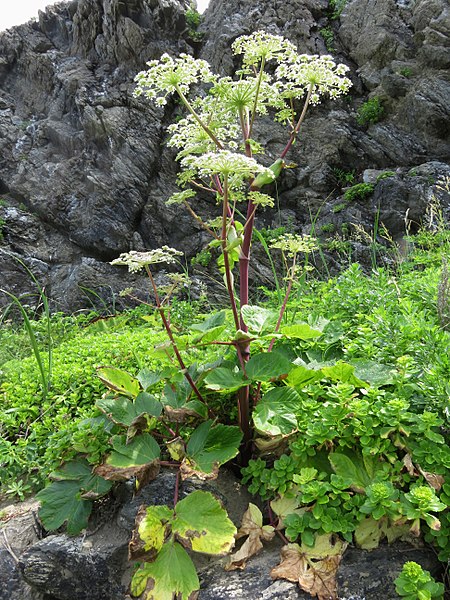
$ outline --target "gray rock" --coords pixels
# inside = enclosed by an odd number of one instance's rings
[[[291,38],[301,52],[327,54],[321,29],[332,26],[338,61],[349,64],[354,85],[348,98],[309,109],[298,143],[287,158],[299,166],[282,174],[277,187],[281,211],[292,212],[291,225],[296,232],[310,229],[310,214],[326,218],[340,192],[332,171],[337,168],[361,174],[368,169],[408,169],[432,161],[449,162],[448,6],[445,0],[396,1],[392,0],[351,0],[338,21],[329,22],[327,0],[212,0],[202,25],[203,42],[190,41],[183,16],[188,0],[74,0],[53,6],[40,13],[39,21],[0,33],[0,193],[17,213],[0,214],[6,222],[0,246],[32,267],[41,285],[45,285],[54,306],[68,311],[91,305],[84,289],[91,289],[107,303],[114,303],[121,288],[136,286],[139,296],[147,294],[144,282],[109,267],[108,262],[124,251],[157,247],[168,242],[193,257],[209,241],[193,219],[180,209],[164,204],[173,191],[177,169],[173,152],[165,147],[165,126],[181,113],[178,105],[170,103],[164,111],[132,96],[134,74],[163,53],[198,52],[220,74],[230,74],[239,63],[229,50],[236,36],[261,28]],[[1,258],[0,286],[20,295],[31,290],[30,281],[12,259]],[[263,118],[256,131],[267,147],[267,163],[280,154],[287,136],[286,129]],[[370,96],[379,96],[385,109],[381,122],[365,126],[358,125],[355,111]],[[253,283],[270,280],[270,272],[263,260],[252,266]],[[198,210],[211,217],[216,208],[209,198],[200,197]],[[392,207],[397,216],[404,208],[392,205],[391,187],[386,185],[378,188],[389,195],[381,202]],[[358,207],[363,223],[373,220],[372,205]],[[258,226],[268,226],[275,218],[263,212],[257,218]]]

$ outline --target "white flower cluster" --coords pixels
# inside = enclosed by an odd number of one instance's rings
[[[266,61],[273,59],[280,61],[284,60],[289,54],[296,51],[296,47],[289,41],[281,36],[269,34],[264,31],[255,31],[251,35],[239,36],[232,45],[233,54],[243,54],[243,64],[247,66],[259,64],[262,59]]]
[[[137,74],[135,78],[137,86],[133,95],[138,96],[144,95],[154,101],[157,105],[162,106],[166,104],[168,95],[178,90],[185,94],[187,94],[191,85],[200,81],[207,82],[213,82],[216,77],[211,71],[208,63],[204,60],[198,59],[184,53],[180,54],[179,58],[174,59],[166,53],[162,55],[160,60],[153,60],[146,63],[150,68]]]
[[[270,248],[279,249],[287,256],[292,258],[300,252],[308,254],[318,249],[317,240],[311,236],[306,235],[285,234],[270,244]]]
[[[280,80],[284,80],[284,96],[300,98],[305,95],[310,87],[312,87],[311,100],[311,104],[318,104],[322,95],[329,95],[332,99],[346,93],[353,83],[344,74],[350,69],[345,65],[341,64],[336,65],[332,57],[327,55],[323,56],[302,54],[293,56],[291,62],[280,64],[276,70],[276,77]]]
[[[233,150],[237,149],[240,132],[238,122],[234,114],[227,109],[218,99],[212,96],[208,96],[204,98],[197,98],[192,104],[202,122],[206,124],[210,130],[223,145]],[[191,114],[176,123],[171,124],[168,129],[171,136],[168,145],[179,149],[178,160],[190,154],[200,154],[216,150],[217,146],[210,136]]]
[[[231,152],[227,150],[223,150],[215,153],[209,153],[196,157],[187,157],[183,162],[191,169],[197,171],[200,177],[215,175],[230,177],[230,186],[239,187],[243,184],[243,180],[254,176],[258,173],[265,173],[274,179],[274,173],[253,159],[241,154]]]
[[[163,263],[172,263],[176,262],[175,257],[183,255],[183,253],[173,248],[166,246],[161,246],[163,247],[144,252],[132,251],[120,254],[119,258],[114,260],[109,264],[114,265],[128,266],[129,272],[137,272],[147,265]]]

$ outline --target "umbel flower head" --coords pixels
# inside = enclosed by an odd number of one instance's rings
[[[238,153],[234,153],[227,150],[223,150],[215,153],[209,153],[196,157],[188,157],[183,161],[189,168],[197,171],[200,176],[220,175],[236,177],[242,180],[263,172],[268,174],[272,173],[272,178],[274,178],[273,172],[260,164],[254,159]]]
[[[123,253],[115,260],[111,261],[110,265],[115,265],[128,266],[128,270],[131,272],[136,272],[151,264],[170,263],[175,263],[176,261],[175,257],[183,255],[183,253],[173,248],[167,246],[163,246],[159,248],[145,252],[131,251],[127,253]]]
[[[166,99],[168,95],[176,91],[180,91],[184,94],[187,94],[191,85],[200,81],[207,82],[212,82],[216,78],[211,71],[208,63],[204,60],[198,59],[184,53],[180,54],[179,58],[174,59],[166,53],[162,55],[160,60],[153,60],[146,63],[150,68],[137,74],[135,78],[137,85],[134,95],[138,97],[144,94],[147,97],[155,101],[157,105],[162,106],[168,103]]]
[[[332,99],[346,93],[353,83],[344,75],[350,68],[343,64],[336,65],[332,57],[327,55],[323,56],[303,54],[295,57],[292,62],[280,64],[276,70],[276,77],[285,81],[284,96],[301,97],[311,88],[311,104],[318,104],[322,95],[329,95]]]
[[[282,36],[270,34],[264,31],[257,31],[249,35],[239,36],[232,45],[233,54],[243,54],[243,64],[246,66],[257,65],[263,59],[266,61],[273,59],[280,61],[284,60],[287,56],[297,51],[296,46]]]
[[[299,235],[286,233],[270,244],[270,248],[279,249],[287,256],[292,258],[299,253],[309,254],[318,248],[316,239],[308,235]]]

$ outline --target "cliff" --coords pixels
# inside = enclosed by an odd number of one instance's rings
[[[349,0],[339,18],[334,18],[326,0],[212,0],[201,27],[202,41],[192,39],[184,18],[188,0],[74,0],[59,3],[39,14],[39,20],[0,33],[0,218],[3,222],[0,244],[0,287],[19,295],[33,287],[17,259],[23,260],[46,289],[56,307],[74,311],[98,293],[107,303],[121,289],[130,285],[145,286],[139,279],[127,277],[108,263],[122,251],[156,247],[167,242],[193,256],[207,240],[188,215],[164,204],[174,189],[175,164],[172,151],[165,146],[165,126],[179,109],[175,104],[159,110],[144,100],[132,98],[134,74],[145,67],[145,62],[163,54],[193,53],[210,61],[214,70],[230,74],[234,65],[228,44],[239,35],[261,28],[290,38],[303,53],[330,53],[350,66],[353,85],[350,97],[312,109],[304,124],[299,144],[288,158],[299,166],[284,173],[278,190],[280,210],[276,216],[263,214],[260,223],[270,227],[289,222],[297,230],[308,230],[311,216],[320,211],[318,225],[331,222],[336,229],[344,222],[371,223],[377,210],[394,237],[402,234],[406,212],[414,225],[423,222],[431,188],[438,178],[449,172],[449,42],[448,33],[449,9],[445,0]],[[379,170],[390,170],[396,175],[378,182],[371,202],[332,212],[342,192],[337,173],[344,172],[366,180]],[[357,108],[375,96],[384,108],[382,118],[376,123],[358,124]],[[268,122],[260,126],[261,135],[274,157],[283,142],[282,131]]]

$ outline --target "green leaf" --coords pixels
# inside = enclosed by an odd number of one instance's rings
[[[292,369],[289,373],[287,380],[288,384],[293,387],[297,388],[301,388],[316,381],[320,380],[323,376],[322,370],[309,369],[303,365],[299,365]]]
[[[90,495],[92,499],[105,495],[112,487],[112,483],[93,473],[92,466],[85,459],[79,459],[64,464],[64,466],[50,474],[50,478],[56,481],[76,481],[78,484],[78,489],[81,493]]]
[[[172,526],[172,530],[186,547],[198,552],[216,555],[226,555],[233,547],[236,528],[219,502],[211,493],[199,490],[192,493],[176,504],[176,517]]]
[[[158,372],[153,372],[146,368],[142,369],[137,375],[137,379],[141,385],[143,390],[146,391],[161,381],[162,377],[162,373]]]
[[[155,417],[159,417],[162,411],[162,406],[159,400],[157,400],[155,396],[146,392],[141,392],[136,398],[134,402],[136,417],[142,414],[148,414]]]
[[[338,361],[335,365],[331,366],[323,366],[322,369],[323,375],[334,381],[342,382],[351,384],[357,387],[367,387],[367,383],[356,377],[354,373],[355,367],[346,363],[342,361]]]
[[[92,509],[92,503],[91,499],[95,499],[107,493],[111,488],[112,484],[104,479],[92,473],[92,467],[84,460],[69,462],[49,476],[56,480],[38,493],[37,497],[41,504],[39,515],[46,528],[50,530],[58,529],[66,522],[68,535],[75,535],[87,527],[88,519]],[[83,498],[84,494],[88,498]]]
[[[357,492],[364,493],[366,488],[374,481],[368,473],[365,467],[364,461],[362,457],[354,452],[349,451],[350,456],[344,453],[334,452],[329,455],[329,460],[336,474],[347,479],[351,479],[353,483],[350,488]]]
[[[41,506],[39,510],[39,517],[47,530],[54,530],[60,528],[65,522],[67,525],[67,531],[69,535],[76,535],[88,526],[88,521],[92,508],[92,501],[84,500],[81,496],[79,481],[55,481],[37,494],[37,499],[41,502]]]
[[[138,569],[132,577],[131,586],[131,592],[133,596],[139,596],[148,590],[144,600],[172,600],[176,598],[180,600],[194,600],[196,592],[200,586],[195,567],[187,553],[179,543],[167,542],[163,546],[154,562],[146,563]]]
[[[225,321],[226,315],[225,311],[221,311],[213,314],[201,323],[197,323],[191,326],[190,329],[195,331],[206,332],[210,330],[218,328],[220,326],[224,325]]]
[[[260,334],[267,331],[271,332],[274,330],[277,319],[277,314],[273,311],[261,307],[249,305],[243,305],[241,308],[241,312],[243,319],[249,330],[253,333]]]
[[[140,393],[140,386],[139,381],[128,373],[120,369],[114,367],[102,366],[97,369],[97,373],[101,381],[110,389],[132,398],[134,398]]]
[[[293,388],[284,386],[269,390],[256,405],[253,415],[254,426],[257,430],[270,436],[287,435],[293,432],[297,429],[297,419],[296,415],[301,411],[301,399],[299,395]]]
[[[201,342],[205,344],[210,342],[217,341],[222,333],[226,330],[227,326],[226,325],[222,325],[203,332],[199,335],[194,337],[193,343]]]
[[[186,453],[188,458],[193,461],[197,469],[206,473],[212,472],[214,468],[227,462],[237,455],[242,438],[242,433],[238,427],[219,424],[211,428],[212,421],[206,421],[199,426],[191,435],[186,448]]]
[[[205,378],[205,386],[216,391],[225,390],[231,392],[239,389],[249,383],[243,379],[243,375],[241,371],[235,371],[226,367],[218,367],[210,372]]]
[[[351,365],[354,366],[356,377],[368,383],[373,386],[378,387],[393,384],[393,368],[387,365],[381,364],[377,362],[366,359],[355,359],[351,361]]]
[[[145,413],[155,417],[159,417],[162,411],[162,404],[153,396],[146,392],[141,392],[136,398],[134,403],[129,399],[122,396],[115,398],[104,398],[100,399],[96,402],[96,406],[111,420],[115,423],[124,425],[129,427],[141,415]]]
[[[280,377],[289,373],[293,366],[290,360],[285,355],[275,351],[268,353],[260,353],[253,356],[248,362],[246,366],[246,373],[249,378],[256,381],[266,382]]]
[[[306,322],[301,324],[296,324],[282,327],[280,331],[284,336],[288,338],[295,339],[308,340],[320,337],[324,334],[320,331],[312,328]]]
[[[127,445],[125,436],[114,436],[112,439],[112,444],[114,451],[107,457],[106,464],[116,467],[122,468],[126,468],[144,465],[152,462],[160,456],[160,449],[158,444],[154,438],[148,433],[144,433],[133,438],[133,440]]]

